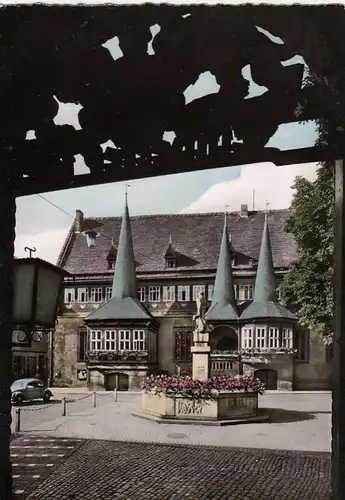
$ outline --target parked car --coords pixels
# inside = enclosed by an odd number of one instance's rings
[[[13,382],[11,386],[12,400],[13,403],[19,404],[25,401],[27,401],[39,399],[43,399],[43,401],[49,401],[53,394],[41,380],[33,378],[28,378],[24,379],[19,379]]]

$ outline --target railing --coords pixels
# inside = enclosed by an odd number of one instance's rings
[[[226,375],[234,375],[239,374],[242,370],[244,365],[263,364],[267,364],[272,357],[289,354],[294,356],[298,353],[295,349],[289,348],[255,348],[253,349],[242,349],[235,351],[213,351],[211,354],[211,376]]]
[[[228,375],[236,375],[240,373],[240,364],[238,356],[236,358],[230,354],[226,355],[222,354],[211,354],[211,376]]]

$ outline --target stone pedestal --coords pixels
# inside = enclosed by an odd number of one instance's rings
[[[211,349],[208,344],[209,340],[209,333],[204,333],[194,332],[193,336],[194,344],[191,348],[192,358],[192,378],[195,380],[205,381],[208,380],[210,372],[210,353]]]

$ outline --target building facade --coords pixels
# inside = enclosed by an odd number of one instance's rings
[[[42,332],[35,332],[32,339],[27,344],[27,336],[21,337],[22,332],[14,330],[12,337],[13,367],[13,379],[37,377],[46,382],[48,382],[49,369],[49,344],[50,340],[48,335]]]
[[[268,389],[295,390],[323,390],[331,388],[331,365],[326,348],[317,336],[300,325],[295,314],[282,306],[279,301],[279,283],[297,260],[296,243],[285,230],[288,211],[249,212],[246,206],[224,218],[224,214],[179,214],[130,217],[126,201],[124,216],[120,218],[85,218],[79,209],[60,254],[58,264],[75,276],[73,280],[66,280],[58,324],[52,338],[51,379],[55,386],[86,386],[111,390],[116,386],[123,390],[139,388],[143,378],[149,373],[191,373],[191,346],[196,297],[201,291],[209,303],[206,319],[211,328],[211,374],[242,372],[256,375],[265,382]]]

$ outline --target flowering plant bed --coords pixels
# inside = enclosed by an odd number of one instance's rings
[[[87,355],[88,361],[136,361],[147,360],[148,356],[148,351],[89,351]]]
[[[298,353],[297,349],[280,347],[281,348],[253,348],[249,349],[229,350],[213,350],[211,355],[223,356],[221,355],[227,356],[231,356],[236,358],[242,355],[261,355],[265,354],[269,355],[278,354],[291,354],[295,355]]]
[[[205,399],[211,399],[215,397],[222,391],[231,392],[243,392],[260,394],[264,393],[265,387],[258,378],[247,376],[217,376],[209,378],[207,381],[199,381],[187,376],[183,377],[169,376],[163,375],[161,376],[155,376],[147,377],[142,384],[142,389],[145,393],[157,395],[162,394],[169,396],[183,396],[184,398]]]

